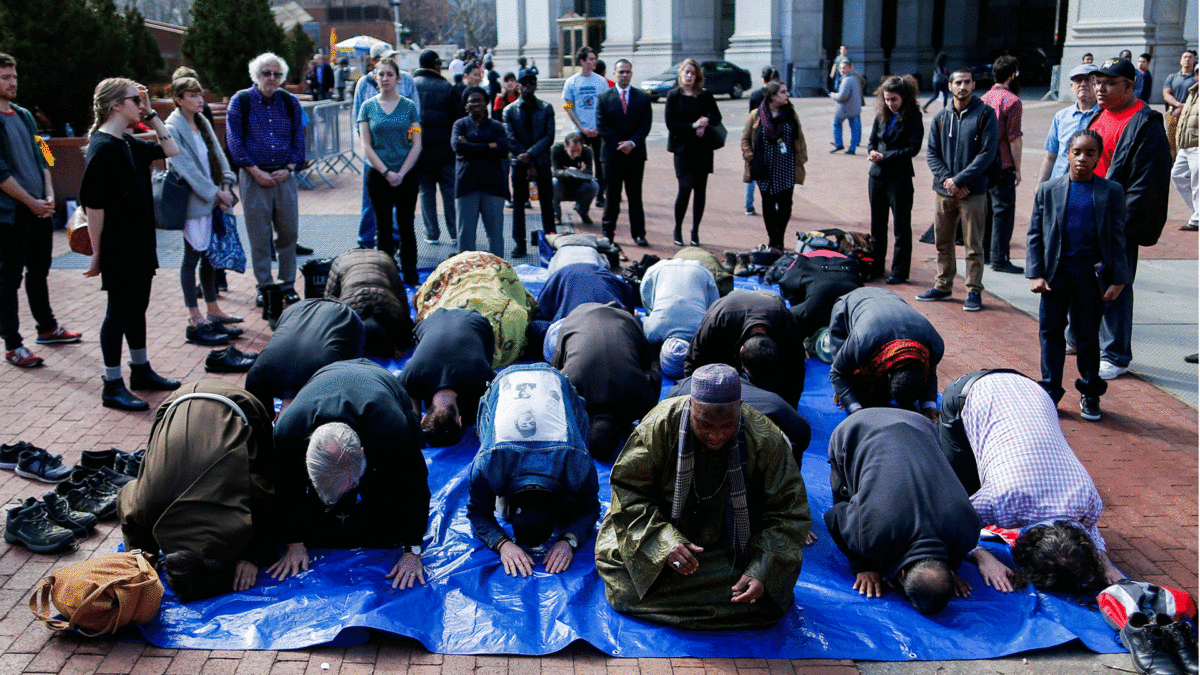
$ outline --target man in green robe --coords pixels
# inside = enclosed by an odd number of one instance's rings
[[[617,610],[646,620],[682,628],[711,630],[765,627],[773,624],[790,609],[811,522],[803,480],[782,432],[764,416],[741,402],[739,374],[727,364],[711,364],[694,371],[691,396],[665,400],[647,414],[630,438],[611,470],[612,505],[600,528],[596,545],[596,565],[611,605]]]

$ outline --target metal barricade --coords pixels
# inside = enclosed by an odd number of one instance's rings
[[[359,174],[361,159],[353,148],[354,136],[349,125],[353,123],[350,119],[351,101],[331,101],[317,103],[305,104],[304,109],[310,120],[305,129],[305,140],[306,158],[311,162],[307,168],[298,174],[301,187],[308,189],[315,187],[311,179],[314,173],[330,188],[335,187],[323,172],[339,173],[346,168]]]

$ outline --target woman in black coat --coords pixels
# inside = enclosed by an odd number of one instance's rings
[[[924,132],[922,116],[917,101],[917,87],[906,77],[888,76],[878,91],[878,113],[873,126],[868,145],[870,167],[868,187],[871,217],[871,233],[874,241],[875,277],[883,274],[887,251],[887,224],[889,207],[893,215],[895,239],[891,272],[885,283],[896,284],[905,282],[909,276],[912,247],[911,215],[913,203],[913,171],[912,159],[921,150]]]
[[[695,59],[687,58],[680,67],[677,85],[667,95],[665,113],[668,130],[668,150],[674,154],[675,171],[678,182],[678,192],[675,203],[674,244],[683,247],[682,225],[689,201],[694,191],[693,214],[690,240],[691,246],[699,246],[698,231],[705,207],[708,175],[713,172],[713,156],[716,131],[712,127],[721,123],[721,114],[711,93],[703,89],[704,78],[700,64]]]

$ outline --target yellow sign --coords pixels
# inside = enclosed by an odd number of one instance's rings
[[[337,43],[338,42],[337,37],[336,28],[332,28],[330,34],[330,53],[331,57],[336,57],[338,52]]]

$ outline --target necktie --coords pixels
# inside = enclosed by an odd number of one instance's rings
[[[627,113],[627,95],[626,90],[621,90],[621,100],[623,113]]]

